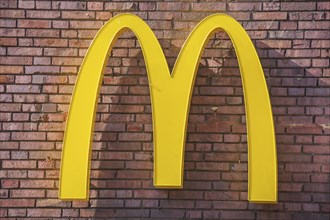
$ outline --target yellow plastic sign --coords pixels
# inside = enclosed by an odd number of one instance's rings
[[[183,188],[183,180],[184,149],[186,137],[186,131],[191,99],[196,74],[202,52],[210,36],[216,31],[223,30],[230,36],[237,54],[244,90],[247,122],[248,144],[248,200],[252,202],[260,202],[273,203],[277,202],[277,167],[276,148],[271,105],[262,67],[255,49],[248,35],[239,23],[229,16],[222,14],[214,14],[201,21],[190,34],[180,52],[171,75],[159,42],[147,24],[137,16],[130,14],[122,14],[112,18],[100,29],[92,43],[84,59],[75,85],[68,116],[65,133],[62,154],[59,198],[65,200],[84,200],[88,199],[90,175],[91,151],[94,123],[100,86],[108,57],[116,40],[121,33],[129,29],[137,36],[145,59],[151,96],[153,124],[154,158],[154,186],[166,188]]]

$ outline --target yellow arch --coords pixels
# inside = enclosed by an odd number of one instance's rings
[[[248,169],[249,175],[248,200],[255,202],[277,202],[277,169],[276,148],[271,107],[266,83],[260,61],[253,45],[247,34],[237,21],[227,15],[221,14],[210,15],[198,24],[187,39],[177,59],[171,76],[165,57],[158,41],[152,31],[144,21],[132,14],[123,14],[110,19],[98,32],[89,49],[82,64],[73,93],[65,132],[62,155],[59,199],[88,199],[91,146],[94,122],[100,85],[107,59],[115,41],[122,32],[128,29],[132,30],[139,40],[146,63],[151,97],[154,138],[154,186],[159,187],[170,187],[181,188],[183,184],[183,162],[187,123],[192,92],[201,54],[208,39],[213,32],[220,30],[227,32],[233,43],[238,59],[243,83],[247,120],[248,146]]]

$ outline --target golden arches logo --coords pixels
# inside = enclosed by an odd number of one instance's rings
[[[155,187],[172,188],[182,188],[183,182],[184,147],[186,138],[186,131],[192,92],[201,54],[208,39],[214,31],[223,30],[229,35],[233,43],[238,59],[244,90],[247,122],[248,144],[248,200],[254,202],[277,202],[277,163],[275,137],[271,107],[263,70],[254,46],[246,32],[236,20],[224,14],[214,14],[201,21],[190,34],[180,52],[171,75],[166,60],[160,45],[154,34],[147,24],[137,16],[130,14],[122,14],[111,19],[100,29],[92,43],[84,59],[75,85],[68,116],[64,139],[61,165],[59,198],[65,200],[88,199],[92,136],[100,86],[108,56],[115,42],[120,34],[127,29],[131,29],[138,38],[145,59],[149,83],[152,107],[154,152],[154,183]]]

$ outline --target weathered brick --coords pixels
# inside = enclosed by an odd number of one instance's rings
[[[25,217],[26,215],[26,211],[27,213],[26,209],[22,209],[17,208],[13,209],[8,209],[8,216],[13,217]]]
[[[326,146],[320,146],[316,145],[316,146],[311,145],[307,145],[303,147],[303,152],[317,154],[330,154],[330,148]]]
[[[0,199],[0,206],[3,207],[21,207],[19,208],[26,207],[33,207],[35,203],[35,201],[31,199]]]
[[[27,66],[25,67],[25,71],[27,74],[44,73],[58,73],[59,71],[59,67],[57,66],[41,66],[35,65],[33,66]]]
[[[12,135],[12,139],[15,140],[45,140],[45,136],[46,137],[44,132],[13,132]]]
[[[8,55],[16,55],[23,56],[21,55],[33,56],[37,56],[42,54],[42,48],[23,47],[22,48],[16,47],[11,47],[9,48],[8,49]]]
[[[260,3],[246,3],[230,2],[229,1],[228,6],[229,11],[260,11],[262,6]]]
[[[87,5],[87,9],[90,10],[103,10],[103,4],[104,6],[103,2],[88,2]]]
[[[35,168],[36,166],[36,161],[28,161],[14,160],[6,161],[8,160],[3,160],[2,165],[4,168],[11,169],[15,168],[18,169],[22,169],[27,168],[25,169]]]
[[[28,19],[30,20],[19,20],[18,23],[18,27],[27,28],[50,28],[51,26],[51,21],[47,20],[34,20]]]
[[[57,39],[60,35],[60,31],[59,30],[51,29],[27,29],[26,32],[26,36],[31,37],[52,37],[56,38],[57,36]]]
[[[2,2],[1,0],[0,7],[1,8],[16,8],[17,6],[17,1],[15,1],[3,0]]]
[[[135,133],[121,133],[123,134],[119,134],[118,137],[119,140],[124,140],[128,141],[126,140],[137,141],[150,141],[151,139],[151,134],[143,133],[145,134]]]
[[[297,163],[295,164],[291,163],[293,164],[289,164],[286,166],[286,170],[290,172],[319,172],[321,168],[320,165],[316,164],[301,164]]]
[[[137,190],[135,191],[134,192],[134,198],[147,198],[151,199],[149,198],[160,199],[164,199],[168,198],[168,193],[164,192],[165,191],[149,190]]]
[[[236,2],[196,1],[182,2],[76,1],[16,1],[0,0],[1,13],[0,50],[0,119],[1,123],[0,144],[1,171],[0,218],[162,218],[287,219],[327,219],[329,210],[329,146],[329,82],[328,36],[329,4],[325,2],[308,1],[292,2],[258,2],[254,1]],[[190,110],[185,157],[184,190],[169,190],[155,189],[152,183],[153,173],[152,112],[149,85],[141,49],[133,33],[125,32],[115,44],[110,56],[102,83],[94,131],[92,161],[90,202],[62,202],[57,199],[59,170],[64,129],[69,105],[79,68],[88,48],[100,27],[110,18],[125,11],[133,13],[140,17],[151,27],[160,43],[171,69],[185,40],[196,24],[211,13],[225,11],[239,21],[246,30],[258,52],[269,87],[277,141],[279,201],[277,205],[264,205],[247,203],[248,179],[248,161],[247,134],[243,92],[238,63],[229,36],[222,31],[210,36],[211,40],[206,46],[196,78]]]
[[[19,1],[18,7],[20,8],[29,9],[33,9],[35,6],[35,2],[33,1],[23,0],[25,1]]]
[[[23,67],[21,66],[2,66],[0,70],[0,74],[19,74],[23,73]]]
[[[285,3],[281,3],[281,10],[315,10],[316,6],[316,2],[302,2],[298,4],[296,4],[292,2],[283,2]]]
[[[320,10],[329,10],[330,8],[329,4],[326,2],[318,2],[317,5],[317,9]]]
[[[20,187],[23,188],[37,188],[41,189],[52,188],[54,187],[54,181],[52,180],[21,180],[20,183]]]
[[[0,106],[0,111],[2,112],[11,111],[9,112],[16,111],[21,111],[21,104],[12,104],[2,103]]]
[[[51,9],[51,2],[40,1],[36,1],[35,5],[36,3],[36,9]]]
[[[143,2],[139,3],[139,9],[142,11],[154,11],[156,8],[156,3],[152,2]]]
[[[186,11],[190,10],[190,4],[185,2],[180,2],[176,3],[172,2],[158,2],[157,5],[157,10],[162,11]]]
[[[305,31],[305,38],[308,39],[328,39],[329,34],[330,36],[330,31]]]
[[[193,3],[192,6],[192,10],[195,11],[207,11],[211,12],[218,11],[216,12],[223,11],[226,9],[226,4],[221,2],[212,2],[208,3],[207,2],[203,3]]]
[[[27,216],[30,217],[60,217],[61,213],[61,210],[59,209],[43,209],[38,208],[34,209],[28,209],[27,212]]]
[[[87,3],[83,2],[75,1],[68,2],[64,1],[53,1],[52,3],[52,7],[53,9],[76,10],[82,10],[86,9]]]
[[[30,190],[11,190],[10,195],[11,198],[41,198],[45,197],[45,191],[43,190],[37,189],[39,190],[32,190],[28,189]]]

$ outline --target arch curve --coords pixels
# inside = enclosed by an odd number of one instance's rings
[[[200,22],[190,34],[180,52],[171,75],[166,60],[158,41],[152,31],[146,23],[135,15],[127,14],[121,14],[108,21],[99,31],[93,41],[82,63],[76,83],[71,101],[64,139],[61,165],[59,198],[64,199],[88,199],[91,148],[94,123],[100,86],[108,56],[119,35],[128,28],[134,32],[140,43],[146,64],[151,97],[154,139],[154,186],[159,187],[182,187],[183,181],[183,172],[184,150],[187,124],[192,92],[201,54],[210,36],[214,31],[223,30],[230,36],[236,52],[242,77],[247,119],[248,143],[249,200],[256,202],[277,202],[277,169],[276,148],[272,114],[268,91],[260,61],[251,40],[245,31],[235,19],[223,14],[211,15]]]

